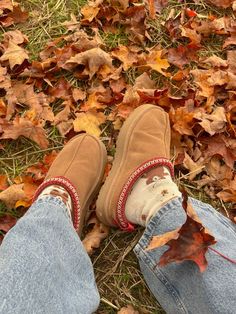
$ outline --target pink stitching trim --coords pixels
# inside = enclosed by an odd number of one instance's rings
[[[72,200],[73,211],[72,212],[73,225],[77,232],[78,232],[80,220],[80,206],[79,197],[75,187],[72,182],[68,179],[62,176],[58,176],[50,179],[45,180],[37,189],[33,198],[33,202],[37,199],[40,193],[47,187],[54,184],[57,185],[61,186],[66,189],[66,190],[69,194]]]
[[[128,221],[125,215],[125,205],[130,191],[134,184],[142,174],[153,168],[157,166],[163,166],[167,167],[170,171],[171,176],[174,177],[174,168],[172,164],[168,159],[164,158],[155,158],[145,162],[142,164],[131,174],[126,183],[123,187],[120,194],[117,205],[116,214],[116,218],[115,222],[122,230],[129,231],[133,231],[134,229],[134,225]]]

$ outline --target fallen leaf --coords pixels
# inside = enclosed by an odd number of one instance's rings
[[[138,63],[139,59],[139,57],[137,54],[137,52],[133,52],[131,48],[122,45],[116,48],[112,51],[112,56],[113,56],[118,59],[123,63],[123,67],[124,71],[126,71],[133,66]]]
[[[66,63],[66,65],[73,68],[77,66],[78,65],[83,65],[88,68],[87,69],[87,74],[89,75],[90,79],[95,75],[102,66],[106,65],[110,68],[112,68],[112,59],[108,53],[99,48],[94,48],[83,52],[79,53],[69,59]]]
[[[3,215],[5,216],[0,216],[0,230],[6,233],[16,224],[17,220],[16,218],[10,215]]]
[[[24,136],[34,141],[35,142],[43,149],[47,148],[49,143],[47,139],[46,132],[42,127],[42,126],[35,124],[32,122],[28,120],[21,117],[17,117],[12,121],[14,122],[10,122],[4,121],[4,125],[3,129],[4,133],[0,136],[0,139],[14,139],[14,140],[21,136]]]
[[[17,201],[22,200],[25,198],[25,193],[23,189],[24,184],[14,184],[5,189],[4,191],[0,192],[0,200],[10,209],[14,208]]]
[[[79,132],[84,131],[88,133],[89,134],[99,137],[101,133],[101,130],[99,129],[99,125],[105,122],[105,117],[103,113],[97,113],[93,111],[89,111],[91,112],[82,113],[78,113],[76,116],[76,118],[73,122],[75,132]]]
[[[15,65],[21,65],[24,61],[29,59],[28,52],[27,54],[26,50],[21,47],[17,45],[12,41],[9,41],[8,47],[0,58],[0,60],[1,62],[8,61],[10,65],[10,68],[13,69]]]
[[[153,236],[151,241],[146,249],[147,251],[152,250],[164,245],[168,245],[169,249],[162,255],[158,264],[161,267],[173,262],[179,263],[183,261],[189,260],[195,262],[201,272],[205,271],[207,266],[207,261],[205,255],[209,247],[210,246],[216,243],[216,242],[213,236],[209,234],[200,221],[192,207],[190,203],[184,198],[183,203],[183,207],[187,213],[187,217],[186,221],[181,228],[178,229],[163,235]]]
[[[97,217],[93,218],[88,221],[88,225],[93,225],[93,227],[91,231],[87,233],[85,237],[82,242],[88,254],[91,255],[97,247],[98,248],[99,248],[101,241],[105,239],[108,236],[109,232],[109,227],[106,226],[99,222],[97,218],[95,218]]]
[[[185,159],[184,157],[183,163],[184,167],[188,169],[190,172],[187,176],[190,181],[191,181],[200,173],[204,170],[205,165],[205,161],[203,160],[195,162],[193,161],[189,155],[185,152]]]
[[[159,51],[151,51],[151,52],[146,58],[146,66],[147,66],[156,71],[160,73],[165,76],[168,76],[168,74],[169,73],[162,71],[167,69],[171,66],[170,65],[167,59],[163,58],[162,57],[162,50],[157,50]]]
[[[8,180],[6,175],[0,174],[0,190],[5,190],[8,186]]]
[[[117,313],[118,314],[139,314],[139,311],[136,311],[132,305],[127,305],[126,307],[122,307]]]
[[[195,113],[194,114],[194,118],[201,121],[201,122],[198,123],[203,127],[203,129],[211,135],[214,135],[215,133],[219,133],[224,131],[226,124],[227,120],[226,118],[225,109],[222,107],[218,107],[210,114],[206,114],[203,110],[199,110]]]

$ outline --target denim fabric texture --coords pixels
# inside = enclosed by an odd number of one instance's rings
[[[209,249],[206,255],[208,262],[208,266],[205,272],[201,273],[195,263],[191,261],[185,261],[181,263],[172,263],[162,267],[158,267],[157,264],[161,256],[170,246],[165,246],[149,251],[145,250],[153,236],[162,234],[180,227],[186,221],[186,215],[182,207],[182,198],[176,198],[165,205],[151,220],[146,228],[144,233],[140,240],[134,249],[135,253],[139,260],[141,270],[148,285],[156,298],[164,309],[169,314],[236,314],[236,265],[223,258]],[[217,241],[213,247],[221,253],[232,259],[236,260],[236,225],[219,213],[209,205],[201,202],[194,199],[190,199],[194,208],[202,222],[204,226],[208,228]]]
[[[0,314],[85,314],[94,312],[97,308],[100,300],[95,281],[92,264],[83,246],[68,217],[64,203],[59,199],[51,196],[47,196],[36,201],[29,210],[8,233],[4,239],[0,247]]]
[[[11,314],[82,314],[93,313],[98,308],[99,298],[91,262],[85,250],[68,217],[64,203],[60,199],[48,196],[36,201],[29,210],[7,234],[0,248],[0,314]],[[182,207],[182,200],[180,198],[171,201],[162,208],[151,220],[146,228],[144,233],[134,250],[138,258],[142,272],[147,283],[157,299],[168,314],[190,313],[195,314],[236,314],[236,265],[231,263],[212,251],[207,252],[208,268],[204,273],[200,273],[198,267],[191,261],[186,261],[179,264],[173,263],[161,268],[156,266],[162,254],[169,246],[165,246],[148,252],[145,249],[148,245],[153,235],[162,234],[180,227],[186,221],[186,215]],[[211,232],[218,242],[213,246],[219,251],[232,259],[236,259],[236,226],[209,205],[196,200],[191,199],[193,206],[203,223]]]

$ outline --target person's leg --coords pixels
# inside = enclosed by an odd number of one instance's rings
[[[134,250],[139,260],[141,270],[148,285],[156,298],[168,314],[188,313],[201,314],[236,314],[236,300],[235,296],[236,284],[236,265],[225,259],[209,249],[206,255],[208,266],[205,272],[200,273],[198,266],[194,262],[186,261],[179,264],[172,263],[162,267],[157,266],[161,256],[169,247],[165,246],[151,251],[146,251],[147,246],[154,235],[159,235],[182,226],[186,219],[186,214],[182,207],[182,199],[178,198],[169,202],[161,208],[149,222],[142,237]],[[236,226],[228,219],[219,213],[209,205],[193,199],[191,199],[194,208],[204,226],[208,229],[218,242],[213,247],[221,253],[230,258],[236,260]]]
[[[79,313],[83,314],[95,311],[99,303],[99,295],[96,286],[91,262],[68,216],[65,204],[57,197],[50,196],[39,199],[35,202],[29,210],[8,233],[4,239],[0,248],[0,313],[9,314],[37,314],[42,313],[49,314],[66,314]]]
[[[209,266],[204,273],[200,273],[197,265],[189,261],[180,264],[172,263],[162,268],[156,267],[159,259],[168,246],[147,252],[145,250],[153,235],[160,234],[174,230],[182,225],[186,219],[186,215],[182,207],[181,194],[172,179],[174,171],[170,160],[170,128],[168,116],[161,108],[151,105],[143,105],[136,109],[125,122],[120,132],[117,142],[117,150],[111,171],[105,183],[100,192],[97,203],[97,214],[103,223],[118,227],[131,232],[135,224],[147,227],[135,250],[140,262],[141,269],[147,282],[157,299],[168,313],[174,314],[183,313],[203,314],[228,313],[236,314],[236,298],[234,297],[236,288],[236,266],[210,250],[207,254]],[[218,242],[215,246],[219,251],[232,259],[236,259],[236,232],[233,224],[209,206],[193,200],[194,208],[205,226],[212,232]]]
[[[91,262],[83,247],[80,238],[86,213],[103,178],[106,161],[106,151],[104,146],[97,138],[87,135],[80,135],[69,141],[57,157],[50,168],[45,181],[40,186],[36,192],[33,204],[29,210],[8,233],[4,239],[0,248],[0,313],[9,314],[36,314],[40,313],[47,314],[79,314],[91,313],[96,310],[99,302],[99,296],[96,286]]]

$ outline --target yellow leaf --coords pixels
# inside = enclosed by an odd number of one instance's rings
[[[166,58],[165,60],[160,56],[162,55],[162,51],[160,50],[158,51],[152,51],[148,56],[146,60],[147,62],[147,66],[148,66],[154,70],[155,70],[160,73],[164,75],[164,76],[168,76],[168,73],[167,73],[162,70],[166,70],[170,65]]]
[[[77,114],[77,118],[73,121],[74,129],[76,132],[85,131],[89,134],[99,137],[101,133],[101,130],[99,129],[99,125],[105,122],[105,117],[103,113],[97,113],[93,111],[89,111],[91,112],[81,113]]]

